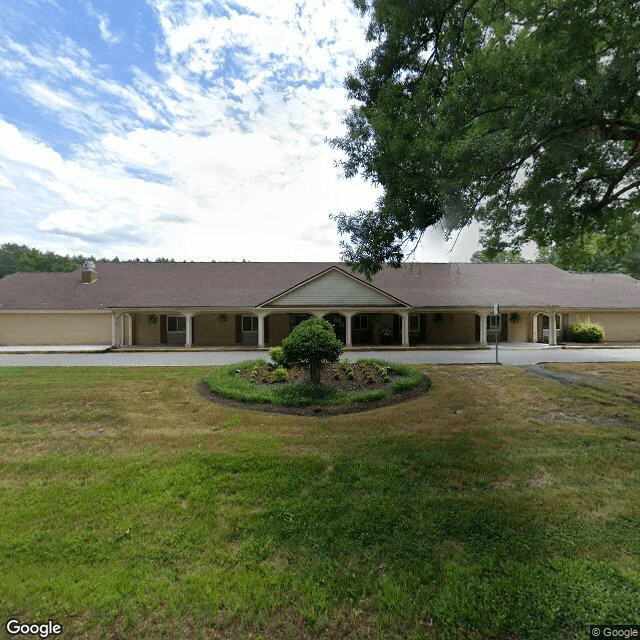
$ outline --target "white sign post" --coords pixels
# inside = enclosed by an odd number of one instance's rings
[[[495,342],[496,354],[496,364],[499,364],[498,345],[498,338],[500,323],[499,324],[500,316],[500,310],[498,304],[494,304],[494,313],[493,311],[494,319]]]

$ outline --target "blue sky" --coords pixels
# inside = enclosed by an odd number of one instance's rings
[[[367,53],[363,22],[348,0],[187,0],[11,0],[3,5],[0,38],[0,242],[16,242],[62,253],[79,253],[122,258],[167,256],[182,260],[337,260],[340,240],[329,214],[372,206],[378,194],[372,184],[342,178],[336,165],[339,155],[324,140],[344,133],[342,120],[349,105],[342,81]],[[415,257],[432,261],[467,260],[475,248],[476,233],[465,232],[453,249],[436,229],[425,241]]]

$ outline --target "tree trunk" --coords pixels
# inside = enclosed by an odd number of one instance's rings
[[[310,376],[311,382],[315,385],[320,385],[321,377],[321,365],[310,364]]]

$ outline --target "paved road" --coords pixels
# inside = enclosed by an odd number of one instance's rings
[[[0,353],[0,366],[210,366],[266,357],[265,352],[253,351],[222,351],[194,352],[117,352],[82,354],[78,353],[18,354]],[[548,347],[504,347],[499,348],[500,363],[512,365],[527,365],[543,362],[605,362],[640,361],[640,348],[561,349]],[[370,357],[406,363],[461,364],[495,363],[495,350],[413,350],[399,351],[350,351],[347,355],[352,361],[361,357]]]

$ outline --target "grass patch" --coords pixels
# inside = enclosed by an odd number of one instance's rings
[[[597,365],[607,383],[597,398],[510,367],[423,367],[433,380],[431,393],[407,403],[371,412],[323,419],[239,411],[202,401],[194,387],[207,372],[204,368],[74,369],[0,369],[0,508],[4,517],[0,533],[1,610],[24,621],[54,619],[64,626],[65,637],[230,638],[338,638],[586,640],[590,623],[640,623],[640,520],[640,410],[631,400],[616,396],[617,378],[631,380],[635,372],[622,365]],[[612,405],[599,402],[607,393]]]
[[[267,363],[263,360],[256,360],[217,367],[208,372],[204,380],[211,391],[219,396],[249,403],[263,403],[291,407],[339,405],[372,402],[396,393],[412,389],[422,382],[422,373],[414,368],[405,365],[374,360],[361,360],[363,364],[370,365],[383,364],[395,379],[386,390],[361,390],[348,392],[332,386],[315,386],[309,382],[300,383],[260,384],[257,372]],[[252,371],[252,378],[248,380],[240,374],[247,370]]]

